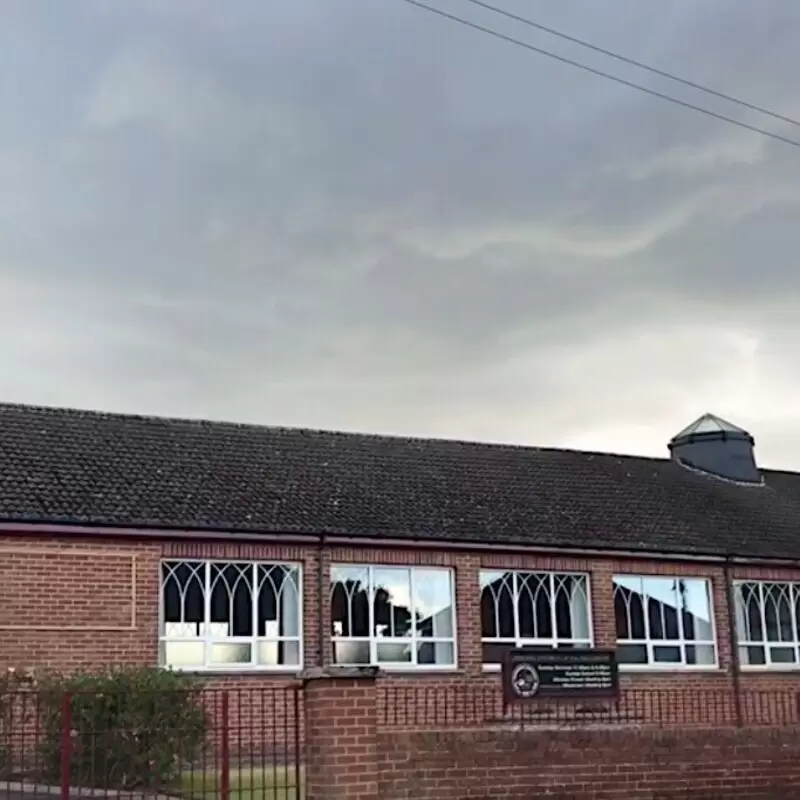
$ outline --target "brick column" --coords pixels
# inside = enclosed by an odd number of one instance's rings
[[[591,587],[591,599],[593,620],[594,646],[600,648],[616,649],[616,621],[613,594],[613,578],[615,563],[610,561],[604,561],[593,566],[590,573]]]
[[[468,676],[480,678],[483,674],[482,668],[481,615],[480,557],[472,555],[459,555],[455,562],[455,606],[457,614],[456,631],[458,638],[458,658],[459,666]]]
[[[377,669],[348,669],[329,667],[308,671],[304,681],[304,704],[306,735],[306,800],[378,800],[377,705],[377,695],[375,681]]]

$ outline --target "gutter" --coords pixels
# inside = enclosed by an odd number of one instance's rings
[[[141,527],[75,525],[67,523],[24,523],[0,522],[0,534],[38,534],[63,536],[67,534],[92,537],[153,538],[163,539],[168,538],[260,542],[277,539],[282,543],[301,544],[313,544],[319,542],[320,534],[301,534],[293,533],[269,534],[244,531],[200,530]]]

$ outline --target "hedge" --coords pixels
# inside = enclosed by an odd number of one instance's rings
[[[64,697],[70,695],[70,785],[122,790],[163,788],[176,781],[185,765],[196,760],[205,743],[208,721],[196,679],[179,673],[152,668],[124,668],[94,673],[50,674],[36,680],[31,690],[37,692],[39,705],[38,780],[59,784],[61,779]],[[0,718],[0,764],[3,757],[2,722]],[[0,698],[0,716],[5,705]]]

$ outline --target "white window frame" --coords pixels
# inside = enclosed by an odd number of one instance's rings
[[[369,665],[333,661],[336,666],[371,666],[394,672],[411,671],[416,672],[433,671],[438,672],[455,671],[458,667],[458,646],[456,600],[455,572],[452,568],[444,567],[385,564],[343,563],[331,563],[331,578],[334,568],[345,569],[363,570],[367,571],[368,589],[368,618],[370,631],[375,631],[374,610],[374,597],[375,587],[373,574],[375,570],[387,570],[396,569],[409,571],[409,587],[411,606],[410,610],[413,618],[416,601],[415,594],[415,573],[426,572],[448,573],[450,583],[452,637],[420,637],[413,623],[409,636],[399,637],[378,636],[374,634],[370,636],[336,636],[331,633],[330,640],[333,646],[337,643],[369,643]],[[452,644],[453,659],[451,664],[421,664],[417,662],[419,644]],[[378,661],[377,655],[378,644],[402,644],[411,646],[412,661],[392,662]],[[333,584],[329,579],[329,596],[332,596]],[[332,618],[329,605],[329,618],[332,628]]]
[[[797,608],[800,595],[800,582],[785,580],[752,580],[742,579],[733,581],[734,591],[734,614],[737,651],[735,655],[738,664],[742,670],[753,671],[800,671],[800,636],[798,632]],[[791,641],[774,641],[766,639],[767,628],[766,619],[766,608],[764,588],[767,585],[778,585],[788,587],[793,637]],[[763,640],[739,639],[739,606],[741,599],[740,587],[747,584],[759,586],[759,611]],[[741,659],[741,648],[758,647],[764,651],[765,664],[744,664]],[[771,648],[793,648],[795,652],[795,663],[772,661]]]
[[[299,673],[304,667],[303,571],[301,563],[276,560],[265,560],[176,557],[162,559],[159,566],[159,666],[181,672],[260,672]],[[253,619],[253,636],[215,636],[211,630],[211,564],[246,564],[252,569],[251,600]],[[165,598],[164,564],[202,563],[204,615],[206,621],[202,623],[205,630],[201,636],[169,636],[165,634],[164,602]],[[279,566],[296,570],[297,580],[297,609],[298,631],[296,636],[258,636],[258,607],[256,587],[258,587],[258,570],[259,566],[270,567]],[[258,664],[258,646],[262,643],[278,644],[284,642],[298,643],[298,664]],[[170,643],[191,643],[203,643],[204,660],[202,665],[170,665],[165,658],[165,649],[161,646]],[[218,663],[211,660],[212,644],[249,644],[251,648],[251,662],[233,663]]]
[[[706,583],[711,627],[711,639],[686,639],[684,635],[682,614],[678,610],[677,617],[680,639],[651,639],[650,634],[650,624],[646,603],[642,603],[646,639],[616,639],[616,646],[623,645],[646,646],[648,663],[642,664],[618,663],[621,671],[641,672],[666,671],[711,671],[719,669],[719,650],[717,641],[716,618],[714,603],[713,582],[708,576],[684,576],[656,575],[641,573],[614,573],[612,577],[612,607],[614,611],[614,623],[616,628],[616,585],[615,578],[637,578],[645,580],[700,581]],[[713,646],[714,663],[694,664],[686,663],[686,645],[691,646]],[[679,647],[681,655],[681,662],[659,662],[654,660],[654,647]],[[643,598],[650,597],[643,594]]]
[[[591,582],[589,573],[576,571],[556,571],[532,569],[523,569],[481,568],[479,572],[479,585],[481,604],[484,587],[482,580],[484,574],[495,573],[512,574],[512,595],[514,614],[514,637],[484,637],[482,629],[482,611],[479,607],[481,634],[481,651],[484,644],[510,645],[514,647],[524,647],[529,646],[557,648],[564,645],[582,645],[590,648],[594,646],[594,639]],[[519,597],[519,574],[547,576],[549,581],[551,624],[554,636],[543,638],[527,638],[520,636]],[[564,577],[583,578],[586,597],[588,638],[565,638],[557,636],[557,618],[555,598],[555,579]],[[489,672],[502,670],[502,665],[493,663],[483,663],[483,670]]]

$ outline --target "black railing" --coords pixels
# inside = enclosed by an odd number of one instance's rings
[[[551,699],[506,705],[498,685],[465,682],[460,684],[418,685],[385,684],[378,689],[378,724],[387,729],[507,726],[575,727],[624,725],[658,727],[719,727],[786,726],[800,724],[800,692],[790,690],[774,691],[742,691],[738,695],[728,688],[642,689],[622,689],[617,698],[599,700]]]
[[[32,794],[69,798],[167,795],[188,798],[259,798],[263,800],[299,800],[303,795],[303,691],[295,685],[222,690],[204,690],[192,693],[160,692],[144,697],[112,694],[48,693],[32,689],[0,694],[0,799]]]

